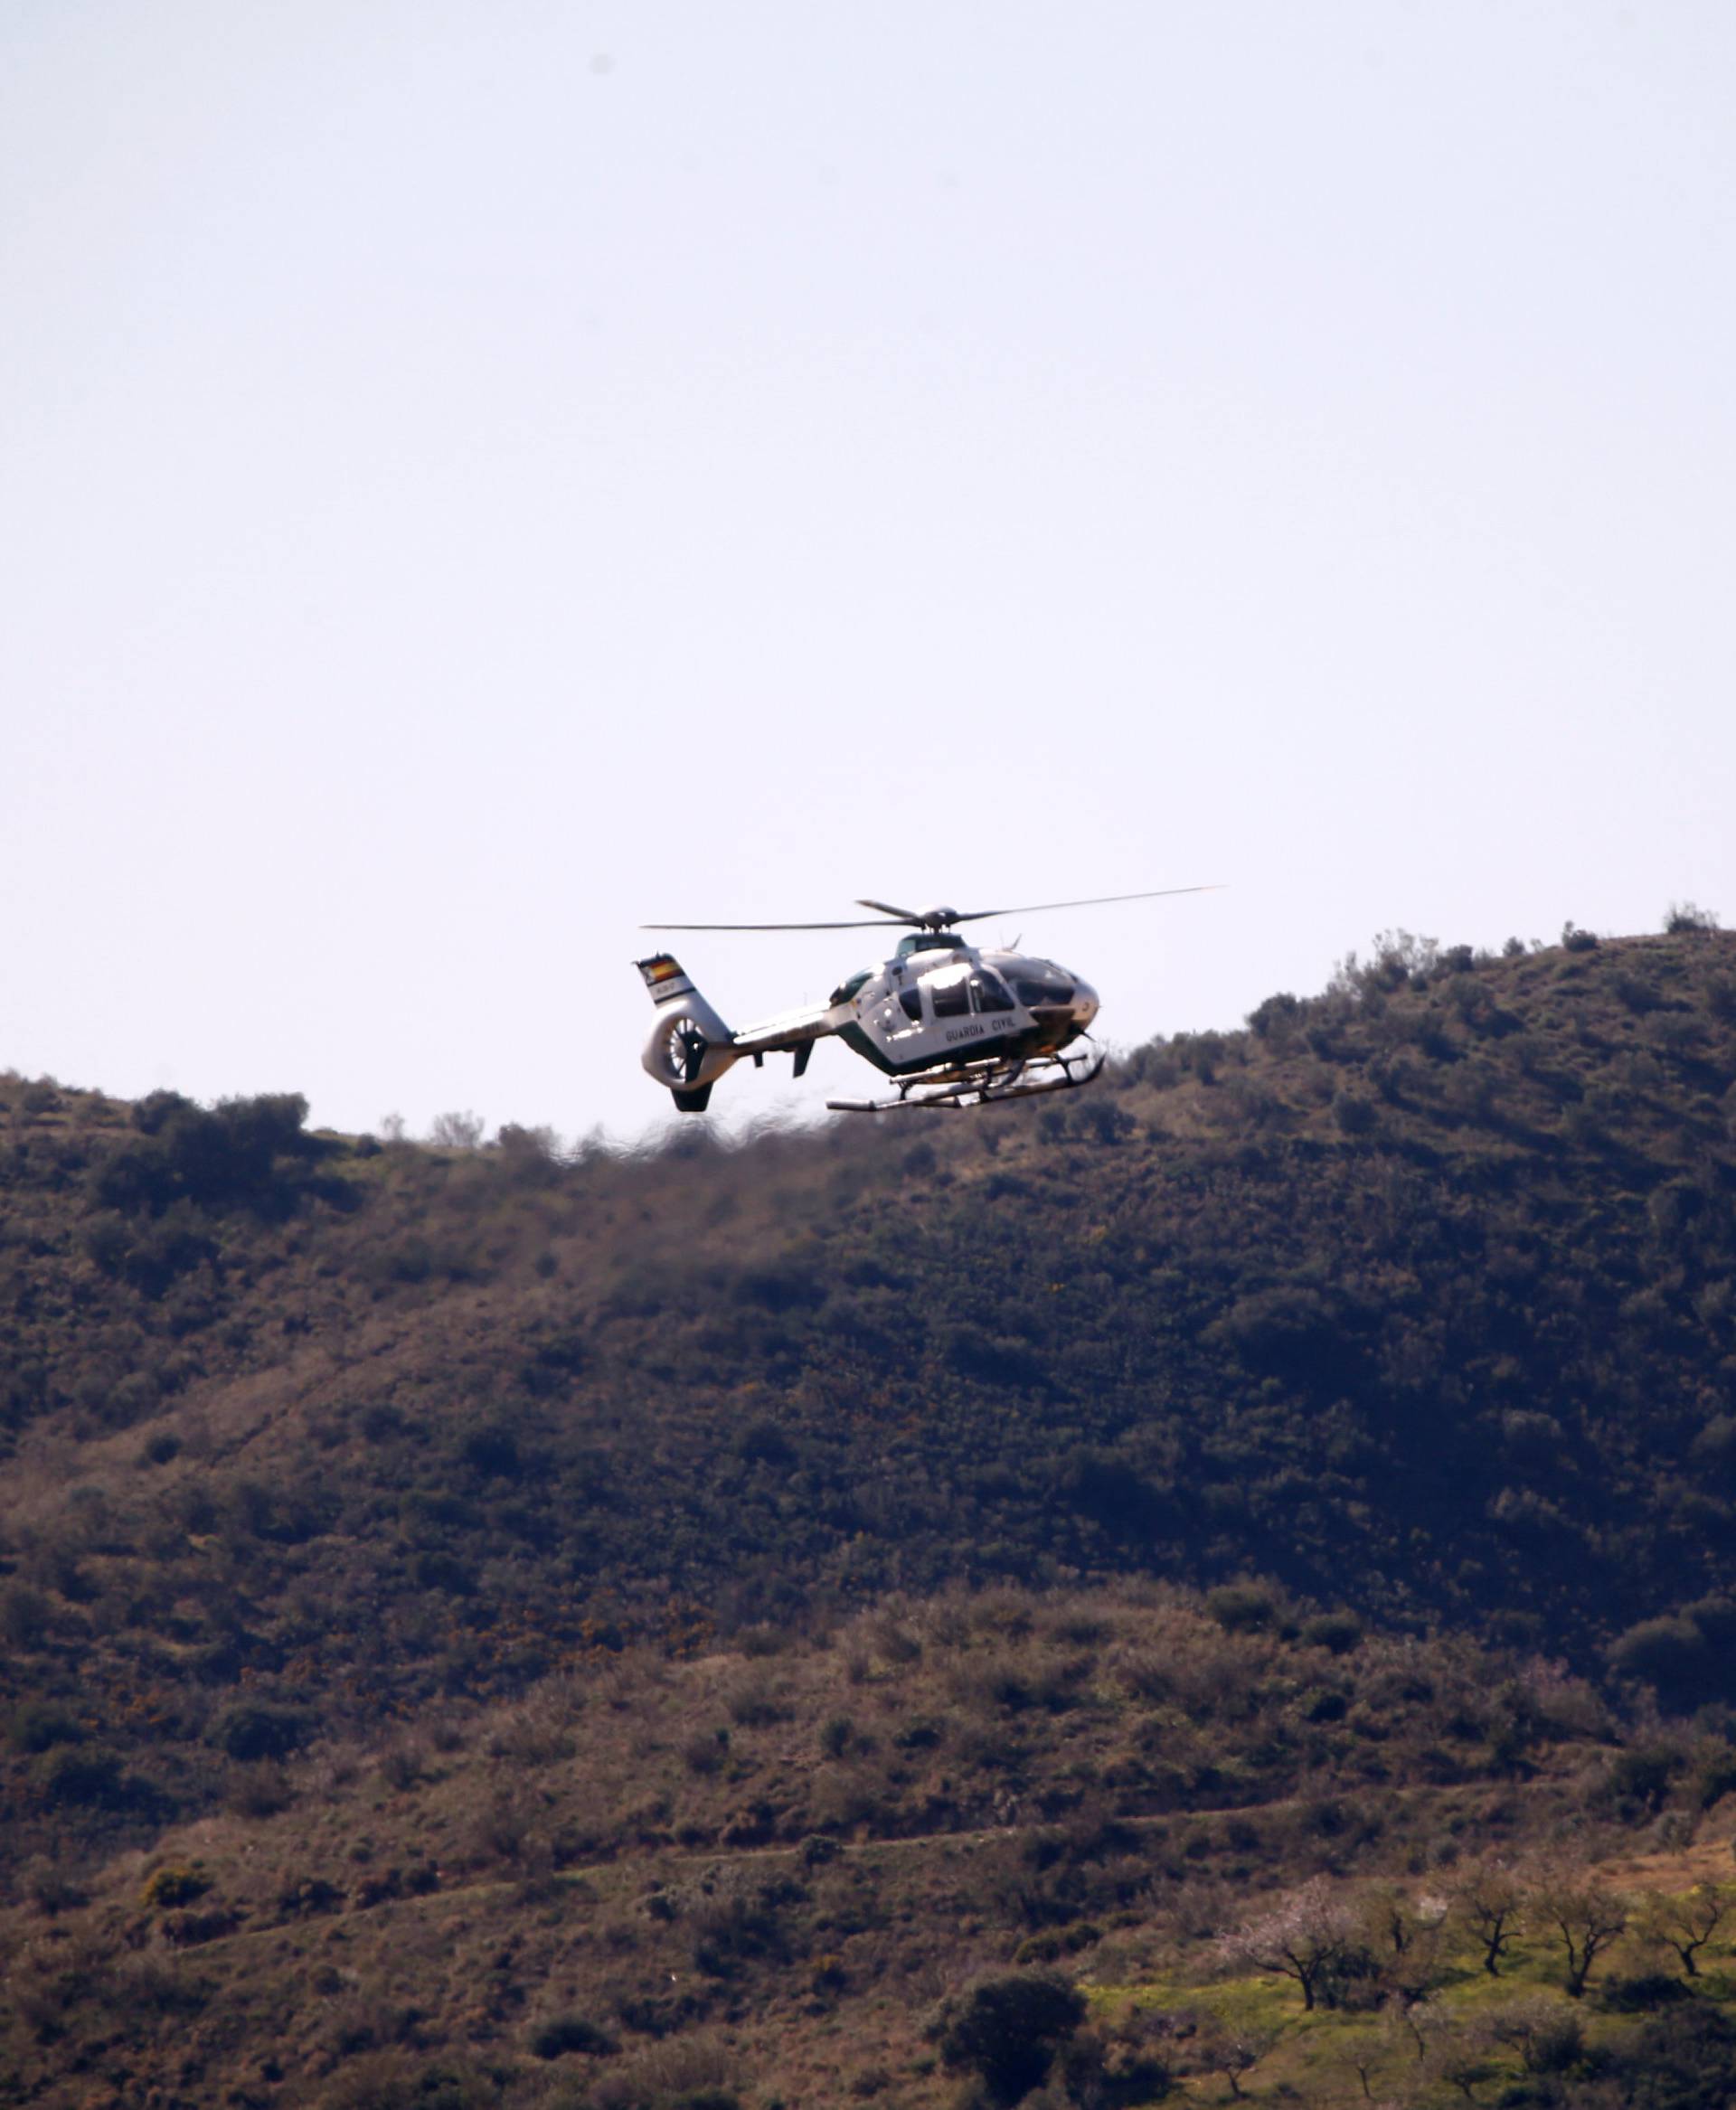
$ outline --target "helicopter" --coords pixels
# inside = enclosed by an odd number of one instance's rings
[[[682,1113],[704,1113],[717,1079],[744,1058],[760,1068],[767,1054],[790,1052],[796,1079],[805,1075],[816,1041],[835,1035],[893,1081],[889,1097],[827,1099],[827,1111],[873,1114],[915,1108],[963,1109],[1086,1086],[1100,1073],[1106,1056],[1098,1049],[1077,1050],[1099,1011],[1099,995],[1082,978],[1046,958],[1012,949],[974,947],[957,930],[960,925],[991,918],[1213,890],[1203,886],[1008,908],[962,912],[946,905],[914,910],[865,898],[854,904],[876,911],[871,918],[817,923],[643,925],[654,932],[754,932],[898,928],[904,932],[890,959],[843,980],[826,1001],[732,1031],[666,950],[637,962],[657,1013],[642,1057],[643,1067]]]

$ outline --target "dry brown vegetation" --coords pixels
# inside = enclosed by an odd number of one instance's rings
[[[1162,2092],[1363,2099],[1349,2049],[1392,2100],[1630,2101],[1622,2032],[1687,2030],[1657,1984],[1687,1983],[1696,2029],[1722,2011],[1724,1799],[1736,1779],[1728,1553],[1736,1541],[1736,947],[1698,928],[1487,959],[1392,937],[1317,1000],[1271,999],[1243,1033],[1153,1044],[1076,1099],[917,1130],[863,1125],[723,1149],[697,1128],[640,1161],[455,1127],[441,1148],[307,1135],[297,1100],[125,1105],[41,1080],[0,1079],[0,1695],[10,2100],[378,2104],[935,2101],[1015,2086],[979,2049],[1025,1996],[995,1975],[1055,1973],[1031,2098],[1109,2105]],[[1298,1985],[1230,1949],[1317,1879],[1333,1959],[1303,2033]],[[1561,2019],[1468,2012],[1516,1971],[1514,1998],[1560,2003],[1579,1974],[1578,2049],[1533,2072]],[[1512,1906],[1490,1962],[1470,1877]],[[1590,1934],[1581,1880],[1597,1867],[1620,1928]],[[1656,2042],[1652,2067],[1722,2057]]]
[[[971,1985],[1047,1971],[1087,1986],[1093,2025],[1068,2054],[1106,2071],[1229,2073],[1258,2096],[1260,2075],[1235,2057],[1296,2019],[1247,1982],[1312,1941],[1310,1996],[1365,2050],[1366,2021],[1484,1975],[1475,1897],[1499,1875],[1518,1928],[1492,1978],[1533,1997],[1578,1967],[1555,1932],[1590,1898],[1619,1900],[1628,1977],[1683,1968],[1675,1941],[1727,1895],[1730,1815],[1712,1790],[1730,1755],[1694,1730],[1624,1732],[1586,1688],[1462,1644],[1307,1633],[1279,1609],[1261,1626],[1169,1588],[1125,1587],[1084,1593],[998,1592],[888,1604],[824,1634],[682,1658],[637,1647],[540,1681],[511,1705],[448,1702],[410,1730],[311,1741],[280,1765],[270,1797],[161,1830],[146,1847],[40,1858],[0,1921],[12,1962],[7,2051],[18,2101],[619,2104],[700,2099],[828,2105],[844,2090],[910,2104],[952,2101],[960,2077],[935,2048]],[[1717,1919],[1696,1949],[1696,1980],[1714,1997],[1726,1983]]]

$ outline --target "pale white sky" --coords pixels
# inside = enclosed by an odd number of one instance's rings
[[[1317,989],[1337,956],[1395,924],[1457,941],[1656,926],[1672,897],[1736,913],[1736,9],[1719,4],[1255,4],[561,5],[471,0],[131,5],[9,0],[0,46],[0,1064],[125,1092],[305,1089],[319,1121],[369,1127],[390,1109],[636,1131],[661,1109],[637,1061],[650,1010],[632,966],[640,919],[847,916],[854,895],[982,904],[1224,880],[1225,894],[1024,922],[1023,935],[1097,984],[1112,1040],[1231,1023],[1274,988]],[[681,956],[735,1022],[820,994],[873,949],[843,938],[691,938]],[[821,1049],[797,1104],[872,1081],[836,1047]],[[726,1079],[716,1103],[760,1111],[791,1097],[769,1073]]]

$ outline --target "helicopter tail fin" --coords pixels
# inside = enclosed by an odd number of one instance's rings
[[[729,1028],[697,989],[674,956],[665,953],[637,962],[658,1013],[671,1013],[677,1003],[682,1013],[691,1017],[709,1042],[727,1044],[732,1037]]]
[[[637,963],[657,1014],[642,1056],[643,1066],[655,1080],[669,1089],[677,1111],[704,1112],[713,1082],[738,1059],[731,1031],[671,955],[663,952]]]

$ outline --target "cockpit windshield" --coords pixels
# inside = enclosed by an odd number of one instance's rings
[[[1032,1010],[1043,1006],[1061,1006],[1071,1003],[1075,987],[1073,977],[1051,961],[1031,959],[1021,962],[1014,974],[1014,984],[1021,1003]]]

